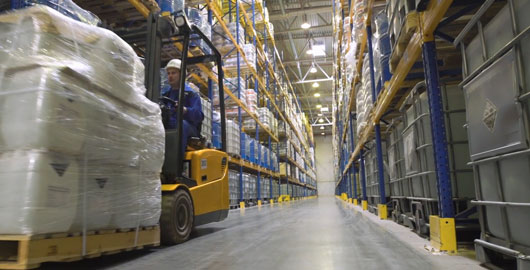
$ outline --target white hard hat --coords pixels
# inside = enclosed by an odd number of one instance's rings
[[[166,70],[170,68],[175,68],[180,70],[181,66],[181,60],[179,59],[172,59],[172,61],[171,59],[165,68]]]

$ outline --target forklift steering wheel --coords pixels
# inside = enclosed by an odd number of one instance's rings
[[[174,100],[169,98],[170,97],[163,96],[158,99],[161,101],[167,101],[173,103],[171,104],[176,104],[178,103]]]
[[[178,102],[174,100],[167,97],[159,97],[158,100],[164,102],[164,101],[167,102],[171,102],[171,104],[174,104],[172,105],[177,106]]]

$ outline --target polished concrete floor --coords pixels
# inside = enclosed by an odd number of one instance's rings
[[[379,222],[372,214],[358,210],[331,197],[324,198],[249,208],[242,211],[233,209],[225,221],[198,227],[194,233],[191,240],[181,245],[116,255],[66,264],[45,264],[43,269],[153,269],[159,270],[174,269],[330,269],[480,269],[476,261],[464,257],[441,254],[432,254],[422,247],[427,241],[418,237],[407,229],[390,221]]]

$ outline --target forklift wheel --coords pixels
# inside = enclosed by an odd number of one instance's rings
[[[180,189],[170,194],[166,194],[162,196],[162,211],[160,220],[161,234],[161,242],[165,245],[172,245],[184,242],[188,239],[192,230],[194,213],[192,201],[189,194],[184,190]]]

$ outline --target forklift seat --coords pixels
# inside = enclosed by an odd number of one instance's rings
[[[198,137],[190,137],[188,140],[187,148],[191,150],[200,150],[206,148],[206,138],[202,136]]]

